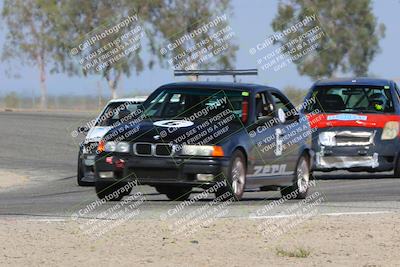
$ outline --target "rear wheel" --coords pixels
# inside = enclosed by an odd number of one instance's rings
[[[282,188],[281,187],[281,192],[282,196],[289,196],[290,194],[290,198],[298,199],[302,199],[306,198],[308,193],[310,180],[311,176],[309,159],[307,155],[302,155],[298,161],[296,168],[295,179],[293,185],[288,187]]]
[[[132,187],[126,188],[125,187],[128,183],[125,182],[121,183],[114,183],[96,182],[95,185],[95,190],[97,195],[99,199],[104,199],[107,201],[120,201],[124,196],[129,195],[132,190]]]
[[[226,186],[219,188],[216,192],[216,196],[219,197],[225,194],[227,195],[227,199],[229,199],[233,196],[235,200],[239,201],[242,197],[244,192],[246,180],[246,163],[244,155],[241,151],[238,150],[233,153],[231,161],[229,168],[228,176],[226,182]],[[226,194],[228,192],[231,194]]]
[[[183,201],[188,199],[191,193],[192,188],[190,187],[167,186],[156,186],[156,189],[159,193],[164,194],[171,200],[179,201]]]

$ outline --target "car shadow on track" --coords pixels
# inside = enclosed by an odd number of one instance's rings
[[[315,180],[352,180],[373,179],[390,179],[394,178],[392,173],[388,172],[376,173],[370,173],[342,172],[336,172],[328,173],[318,172],[314,174]]]
[[[278,200],[282,197],[281,196],[279,192],[272,191],[268,192],[245,192],[245,193],[241,201],[234,203],[242,203],[248,201],[273,201]],[[177,203],[182,202],[184,201],[175,201],[167,199],[164,195],[156,192],[152,193],[144,193],[143,196],[147,197],[147,196],[151,198],[145,198],[147,202],[172,202]],[[208,197],[204,198],[196,199],[195,197],[196,195],[201,193],[202,191],[195,190],[197,191],[191,191],[191,195],[188,201],[195,199],[195,202],[202,203],[210,202],[214,200],[215,199],[212,193]]]

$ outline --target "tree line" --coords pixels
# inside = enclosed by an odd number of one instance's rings
[[[37,69],[39,74],[41,108],[47,108],[47,76],[56,73],[65,73],[69,75],[99,75],[105,79],[114,98],[120,81],[123,76],[129,77],[133,73],[139,74],[146,68],[150,69],[157,64],[166,68],[172,57],[177,57],[184,51],[189,51],[189,47],[203,40],[213,40],[212,35],[229,25],[229,21],[223,21],[215,27],[191,36],[191,40],[187,40],[177,49],[173,49],[168,53],[162,53],[163,49],[181,36],[192,33],[202,25],[222,15],[231,17],[234,11],[230,0],[84,0],[4,0],[1,16],[6,26],[6,37],[2,53],[2,60],[10,63],[17,62]],[[274,31],[281,31],[313,12],[317,14],[329,35],[331,44],[328,49],[317,51],[305,59],[294,61],[300,74],[309,76],[314,79],[333,76],[339,73],[367,74],[369,65],[379,50],[379,41],[384,35],[384,26],[378,23],[372,11],[371,0],[348,1],[344,0],[329,1],[319,0],[290,0],[279,3],[276,17],[271,19],[271,25]],[[140,46],[114,64],[106,66],[100,70],[84,69],[78,58],[71,53],[78,43],[101,29],[117,25],[132,14],[137,14],[140,20],[141,30],[145,33]],[[238,47],[233,38],[224,52],[201,64],[191,63],[198,68],[234,68]],[[134,25],[115,32],[112,36],[99,40],[81,55],[82,57],[133,31]],[[279,41],[283,43],[294,37],[291,35]],[[240,19],[247,20],[240,17],[240,11],[236,10],[236,16]],[[253,28],[258,26],[248,25]]]

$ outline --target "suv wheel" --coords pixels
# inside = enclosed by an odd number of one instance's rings
[[[305,199],[308,193],[310,180],[311,176],[309,160],[308,156],[304,155],[302,155],[298,161],[296,168],[295,179],[293,185],[288,187],[282,188],[281,187],[281,192],[282,196],[290,195],[292,199],[293,198],[298,199]]]
[[[121,191],[119,190],[129,183],[124,182],[116,183],[95,182],[95,190],[97,195],[99,199],[104,199],[107,201],[119,201],[125,196],[129,195],[132,190],[132,187],[129,187],[128,191],[120,192]]]
[[[226,193],[226,192],[230,192],[230,197],[229,195],[227,199],[231,198],[232,195],[236,201],[240,200],[242,197],[244,192],[246,180],[246,163],[244,155],[241,151],[238,150],[233,153],[229,168],[229,171],[227,179],[227,183],[225,187],[219,188],[216,192],[216,196],[219,197]]]

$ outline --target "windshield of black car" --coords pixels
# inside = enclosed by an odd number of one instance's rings
[[[125,102],[112,102],[107,106],[99,117],[96,126],[114,126],[120,123],[125,122],[131,120],[136,117],[136,113],[141,113],[137,111],[142,108],[142,104],[140,103],[124,101]]]
[[[394,109],[390,87],[362,86],[333,86],[329,87],[325,86],[315,87],[310,97],[315,99],[314,103],[306,108],[306,112],[317,111],[324,113],[393,113]]]
[[[242,108],[243,101],[247,101],[248,96],[248,92],[232,90],[193,89],[165,89],[152,99],[148,103],[145,113],[148,118],[161,118],[165,119],[182,118],[190,118],[196,115],[195,119],[205,119],[210,118],[219,113],[225,110],[229,110],[234,113],[237,117],[241,118],[243,113]]]

